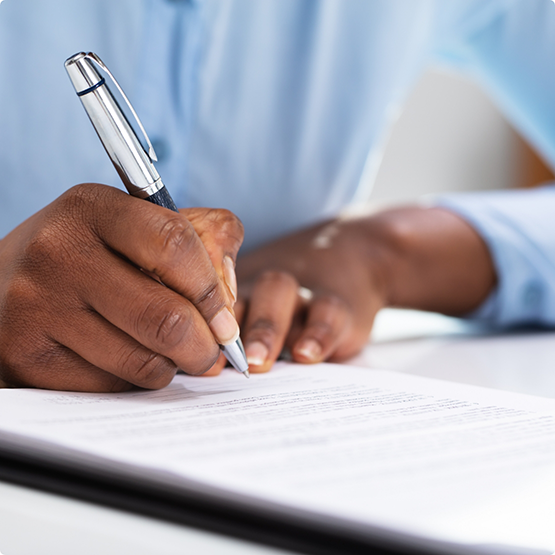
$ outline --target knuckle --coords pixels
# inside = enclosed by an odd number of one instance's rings
[[[164,353],[171,351],[177,347],[181,342],[186,341],[191,332],[191,317],[183,307],[170,306],[167,302],[154,301],[149,304],[146,309],[139,317],[137,325],[137,331],[140,337],[146,337],[149,342],[154,345]]]
[[[155,254],[160,263],[167,267],[173,267],[181,257],[195,249],[197,239],[195,230],[186,219],[179,217],[168,217],[162,224],[158,234],[159,239],[155,247],[156,251]]]
[[[47,324],[50,320],[50,316],[41,310],[41,303],[45,298],[31,280],[20,277],[11,281],[3,292],[0,302],[0,380],[13,385],[25,385],[28,381],[25,376],[57,364],[60,354],[59,346],[48,339],[44,332]],[[31,320],[33,325],[28,325]]]
[[[187,261],[189,287],[187,297],[203,314],[208,321],[224,307],[226,303],[219,281],[215,272],[206,272],[207,264],[206,254],[193,226],[185,218],[179,217],[169,218],[162,225],[159,236],[160,240],[156,255],[159,273],[169,273],[182,266],[183,260]]]
[[[32,236],[28,240],[22,253],[21,264],[21,268],[24,272],[33,274],[36,272],[40,272],[42,278],[59,267],[59,264],[69,256],[69,240],[64,242],[63,238],[65,234],[63,230],[66,226],[61,222],[52,221],[36,230]]]
[[[255,336],[260,339],[263,338],[272,338],[280,332],[279,327],[276,321],[275,321],[270,318],[261,317],[252,322],[248,327],[248,333],[251,338]]]
[[[69,237],[81,238],[85,236],[84,232],[88,231],[90,236],[100,243],[104,243],[106,230],[112,229],[119,220],[121,211],[127,209],[128,203],[132,201],[129,195],[114,187],[96,183],[82,183],[71,188],[58,198],[55,219],[65,227],[64,234]],[[72,221],[73,227],[77,226],[78,232],[72,232]]]
[[[216,214],[216,218],[215,218],[219,225],[221,234],[222,232],[226,237],[231,238],[238,243],[242,242],[244,235],[244,227],[240,219],[232,212],[226,209],[212,209]]]
[[[41,348],[37,349],[34,355],[34,363],[37,369],[41,369],[41,371],[46,371],[50,368],[56,366],[60,363],[60,359],[65,356],[68,351],[67,347],[61,345],[50,340],[48,343],[43,344]]]
[[[105,212],[98,207],[113,203],[113,193],[115,189],[104,185],[89,183],[83,183],[72,187],[58,198],[58,204],[59,213],[64,217],[73,217],[77,218],[81,221],[85,220],[89,221],[92,214]]]
[[[66,207],[70,207],[74,205],[87,204],[98,200],[98,195],[100,195],[103,188],[97,184],[87,183],[82,183],[72,187],[60,196],[60,202],[66,203]]]
[[[37,312],[42,296],[39,291],[29,279],[19,278],[12,281],[3,293],[0,308],[0,325],[5,329],[15,328],[18,321],[23,321],[27,316]]]
[[[106,186],[90,184],[75,186],[58,198],[56,202],[41,221],[41,225],[36,227],[27,239],[22,254],[22,261],[27,269],[31,267],[40,268],[54,267],[63,261],[72,261],[77,251],[81,255],[88,254],[98,243],[97,218],[106,211],[101,207],[107,204],[98,201],[99,197],[108,195],[111,188]]]
[[[131,383],[115,376],[112,379],[111,383],[107,389],[109,393],[119,393],[129,391],[134,386]]]
[[[312,322],[308,328],[311,335],[318,338],[322,338],[331,336],[335,334],[335,330],[331,323],[323,320],[317,320],[319,321]]]
[[[120,356],[120,362],[118,366],[129,379],[134,383],[143,387],[152,389],[163,387],[169,383],[173,377],[176,369],[174,365],[166,358],[158,354],[138,346],[129,352],[128,350]]]
[[[64,353],[63,347],[44,338],[27,336],[23,339],[20,335],[19,341],[13,343],[11,348],[2,348],[0,355],[0,380],[12,387],[19,387],[36,386],[35,381],[45,376],[59,365]]]
[[[225,300],[221,294],[220,285],[218,282],[207,281],[200,285],[197,292],[192,293],[190,298],[192,303],[197,307],[205,317],[208,322],[225,306]]]
[[[349,311],[350,309],[348,303],[343,299],[335,295],[331,294],[323,294],[318,297],[318,302],[322,304],[327,309],[335,311]]]
[[[156,337],[157,342],[167,348],[171,349],[176,347],[188,336],[190,329],[190,320],[181,313],[180,312],[170,311],[157,320],[155,325]]]
[[[286,271],[280,270],[264,270],[260,275],[258,279],[259,283],[266,285],[270,284],[271,285],[290,288],[291,289],[297,289],[299,285],[297,279],[290,273]]]

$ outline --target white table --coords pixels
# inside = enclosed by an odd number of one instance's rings
[[[388,369],[437,378],[542,396],[555,397],[555,332],[516,332],[505,334],[493,334],[476,326],[441,316],[408,311],[385,310],[378,317],[371,344],[354,360],[352,364]],[[4,555],[124,555],[169,555],[186,553],[208,555],[277,555],[285,552],[185,527],[0,482],[0,552]]]

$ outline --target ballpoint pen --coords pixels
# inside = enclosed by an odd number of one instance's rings
[[[109,70],[96,54],[80,52],[65,60],[65,67],[76,91],[105,149],[122,181],[130,194],[171,210],[178,212],[177,207],[163,183],[153,163],[157,158],[149,139],[137,115],[123,91]],[[227,359],[235,369],[249,377],[248,365],[240,337],[229,345],[219,345]],[[148,151],[143,147],[135,132],[97,67],[110,78],[124,100],[139,127],[148,147]]]

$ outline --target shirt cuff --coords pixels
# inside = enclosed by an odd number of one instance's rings
[[[555,186],[551,185],[529,190],[511,190],[447,195],[434,199],[433,204],[456,213],[471,225],[484,240],[491,254],[498,278],[498,285],[481,306],[467,317],[503,327],[531,324],[555,327]]]

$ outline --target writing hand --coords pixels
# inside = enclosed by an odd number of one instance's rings
[[[220,353],[217,342],[227,343],[237,334],[237,324],[232,312],[232,291],[223,282],[234,278],[225,267],[232,267],[242,239],[242,225],[232,214],[226,211],[195,209],[177,214],[126,194],[117,189],[95,184],[76,186],[26,221],[0,241],[0,380],[8,385],[84,391],[120,391],[135,385],[148,388],[159,388],[169,384],[178,367],[191,374],[202,373],[213,365]],[[164,285],[150,277],[146,273],[158,277]]]

